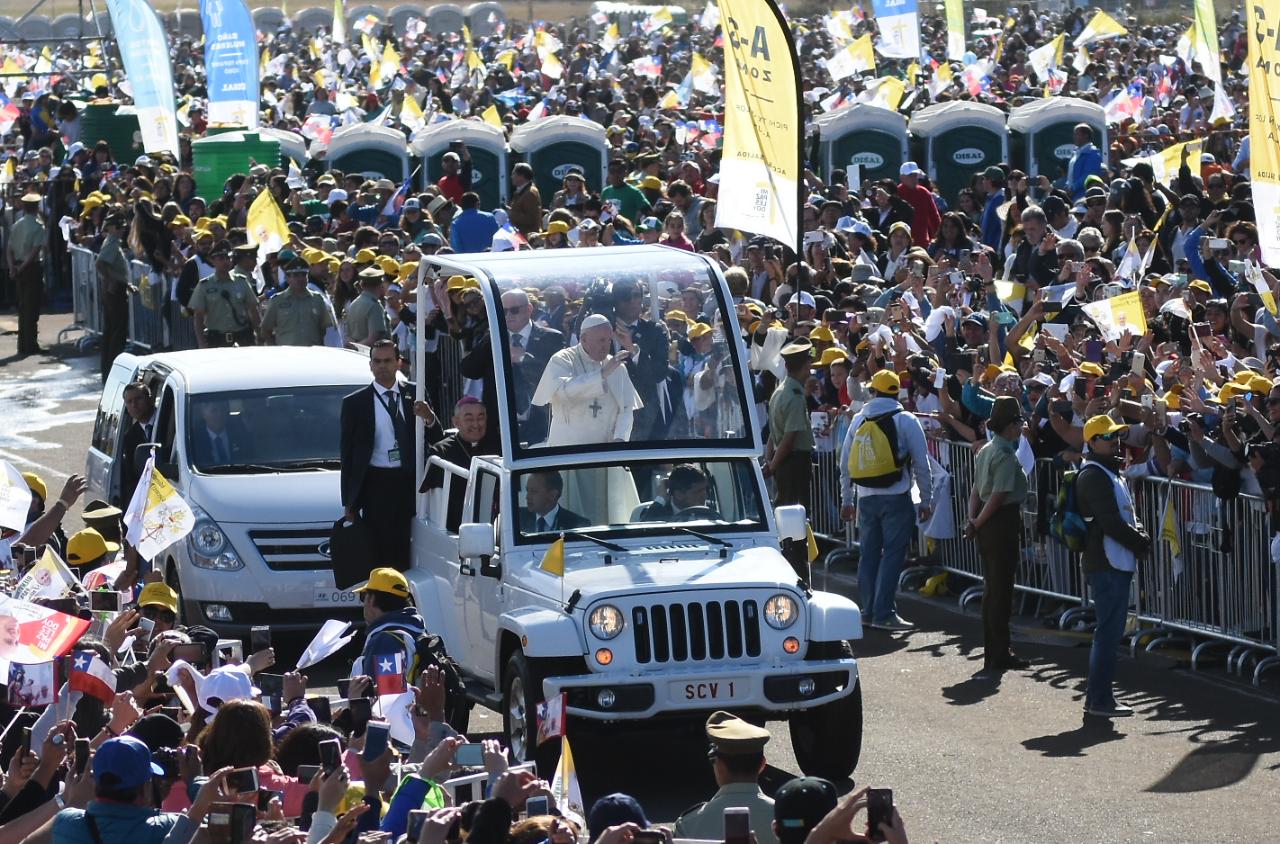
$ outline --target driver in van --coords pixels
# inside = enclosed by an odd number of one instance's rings
[[[250,450],[250,435],[244,422],[238,417],[231,417],[227,402],[222,400],[208,400],[200,403],[200,415],[204,425],[196,427],[192,434],[193,462],[199,465],[224,465],[236,462],[244,452]]]

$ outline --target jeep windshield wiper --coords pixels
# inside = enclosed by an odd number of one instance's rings
[[[727,548],[732,547],[732,544],[718,537],[683,526],[670,525],[670,529],[696,537],[710,543],[715,544]]]
[[[589,541],[615,552],[624,553],[628,550],[625,547],[603,540],[587,534],[571,531],[562,532],[564,537]]]
[[[216,464],[197,467],[202,472],[208,474],[248,474],[271,473],[281,471],[279,467],[261,464]]]

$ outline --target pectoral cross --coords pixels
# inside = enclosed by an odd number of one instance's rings
[[[593,401],[589,406],[592,412],[593,419],[598,417],[598,412],[604,408],[595,398]]]

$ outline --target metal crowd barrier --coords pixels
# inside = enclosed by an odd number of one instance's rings
[[[59,343],[66,333],[78,330],[84,332],[84,336],[77,341],[77,345],[83,347],[95,341],[101,334],[102,322],[102,308],[96,264],[96,256],[92,251],[76,245],[68,245],[71,260],[72,278],[73,323],[59,332]]]
[[[150,266],[143,262],[135,260],[131,262],[132,288],[129,299],[129,343],[144,352],[155,352],[166,348],[166,334],[165,315],[167,311],[169,287],[165,274],[153,272]]]
[[[1138,563],[1131,608],[1139,624],[1131,635],[1132,650],[1144,645],[1148,651],[1175,642],[1190,645],[1193,670],[1211,650],[1227,648],[1227,670],[1242,674],[1252,665],[1255,686],[1267,670],[1280,665],[1280,602],[1277,597],[1279,571],[1270,558],[1271,523],[1263,500],[1243,494],[1230,502],[1217,498],[1208,486],[1152,477],[1130,480],[1137,517],[1153,538],[1152,555]],[[1089,589],[1077,556],[1048,536],[1048,521],[1063,472],[1048,459],[1036,463],[1022,517],[1022,555],[1014,588],[1026,598],[1047,599],[1069,607],[1058,616],[1058,624],[1066,630],[1090,614]],[[977,543],[959,538],[973,480],[975,453],[967,443],[931,439],[930,452],[951,476],[949,496],[957,538],[930,540],[921,536],[921,551],[929,550],[927,564],[905,570],[903,583],[943,571],[978,582],[961,593],[960,606],[981,598],[983,569]],[[838,521],[840,468],[835,452],[817,452],[815,456],[811,520],[816,533],[838,542],[842,533],[851,546],[855,540],[853,528]],[[1180,555],[1161,534],[1171,497],[1173,512],[1167,515],[1180,541]]]

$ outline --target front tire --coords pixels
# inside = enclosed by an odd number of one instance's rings
[[[836,782],[850,777],[859,761],[863,727],[863,706],[860,678],[851,693],[843,698],[791,716],[789,727],[793,749],[799,766],[805,775],[824,778]]]
[[[508,660],[503,674],[502,691],[502,711],[504,732],[507,744],[514,758],[520,761],[535,761],[540,776],[549,778],[554,771],[558,758],[558,743],[550,741],[541,747],[537,747],[537,705],[543,701],[542,679],[533,668],[522,652],[516,651]]]

